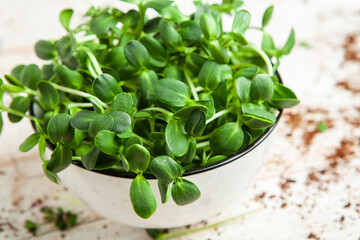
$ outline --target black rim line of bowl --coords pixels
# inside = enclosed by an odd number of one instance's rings
[[[279,112],[277,116],[274,124],[270,127],[257,139],[251,144],[240,152],[236,154],[230,156],[225,159],[215,163],[203,167],[185,171],[182,176],[189,176],[209,171],[225,165],[234,161],[242,157],[250,152],[263,142],[273,131],[277,125],[283,113],[283,109],[278,109]],[[94,172],[105,175],[115,177],[125,178],[132,179],[137,175],[131,172],[121,172],[116,170],[108,169],[103,170],[88,170],[88,171]],[[81,162],[76,161],[72,161],[72,164],[83,169],[87,170],[84,166],[83,166]],[[154,175],[150,174],[142,174],[147,179],[158,179]],[[47,145],[50,149],[54,150],[54,145],[47,140]],[[280,83],[283,83],[282,79],[277,70],[275,74],[278,78]],[[32,127],[36,130],[34,121],[31,121]],[[30,110],[30,114],[33,115],[33,109],[31,106]]]

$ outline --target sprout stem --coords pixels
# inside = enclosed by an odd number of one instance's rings
[[[185,73],[185,76],[188,84],[193,95],[195,101],[199,101],[199,98],[196,90],[194,85],[192,81],[188,75],[188,74]]]
[[[6,112],[10,114],[16,115],[20,117],[25,117],[30,119],[34,121],[36,120],[41,121],[41,120],[36,118],[36,117],[29,115],[26,114],[16,110],[9,108],[6,107],[2,105],[0,105],[0,112]]]
[[[64,105],[68,108],[78,107],[83,108],[92,108],[93,106],[93,104],[91,103],[65,103]]]
[[[226,109],[224,110],[223,110],[219,112],[218,112],[211,117],[211,118],[206,121],[206,124],[208,124],[217,118],[219,118],[221,116],[226,114],[230,112],[230,109]]]
[[[81,46],[77,48],[79,49],[77,50],[84,51],[86,53],[91,61],[92,64],[97,75],[99,75],[103,73],[99,64],[96,58],[92,52],[86,47],[82,46]]]
[[[87,98],[92,98],[98,101],[103,107],[108,108],[109,106],[101,101],[101,100],[94,96],[90,94],[84,92],[69,88],[62,86],[56,84],[51,82],[52,85],[57,89],[61,91],[76,95],[81,96]]]
[[[153,143],[149,140],[142,137],[134,133],[132,134],[140,138],[143,143],[151,147],[153,147]]]
[[[268,74],[271,76],[273,76],[273,69],[272,64],[269,58],[265,52],[260,48],[256,47],[258,46],[250,45],[245,46],[253,50],[259,54],[264,61],[267,69]]]
[[[139,109],[142,111],[156,111],[164,113],[170,116],[170,117],[173,116],[173,113],[165,109],[158,107],[148,107],[150,108]]]
[[[209,141],[207,141],[203,142],[197,143],[197,146],[195,147],[199,148],[203,148],[209,146]]]

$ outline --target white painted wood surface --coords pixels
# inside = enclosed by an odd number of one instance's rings
[[[273,33],[276,43],[283,44],[291,27],[296,28],[297,44],[292,54],[283,60],[280,69],[284,82],[294,90],[302,101],[301,105],[287,112],[280,125],[279,134],[271,157],[259,174],[254,184],[242,198],[235,202],[217,218],[208,220],[211,223],[259,208],[259,211],[243,219],[213,229],[173,239],[180,240],[237,240],[264,239],[271,240],[326,239],[332,240],[345,239],[356,240],[360,238],[360,127],[360,54],[355,52],[360,50],[360,1],[354,0],[261,0],[248,2],[243,6],[253,12],[253,24],[260,24],[261,14],[270,3],[275,5],[274,16],[268,30]],[[100,217],[62,186],[56,186],[42,175],[41,162],[35,150],[25,154],[17,150],[19,145],[32,131],[29,123],[25,120],[15,126],[7,121],[0,139],[0,239],[32,239],[31,235],[22,227],[25,219],[41,220],[39,208],[30,206],[39,198],[46,206],[62,206],[79,214],[79,224],[71,230],[62,232],[53,229],[41,228],[46,232],[35,238],[41,240],[74,239],[103,239],[144,240],[149,239],[142,230],[126,227]],[[100,5],[110,4],[122,8],[129,8],[129,4],[125,4],[115,0],[72,1],[68,0],[59,1],[39,0],[35,1],[17,0],[0,0],[0,75],[10,72],[11,68],[17,64],[42,63],[33,53],[33,44],[40,39],[53,39],[65,34],[58,21],[58,15],[63,8],[75,8],[75,22],[80,22],[81,16],[91,4]],[[304,146],[304,135],[309,137],[320,121],[332,122],[333,126],[322,133],[315,133],[311,143]],[[346,50],[343,45],[349,40],[352,35],[356,41]],[[340,153],[347,146],[349,151],[341,157],[331,157],[335,152]],[[340,82],[346,82],[352,90],[347,90],[336,84]],[[351,54],[351,50],[355,51],[353,60],[344,59]],[[343,139],[348,139],[347,145],[339,148]],[[201,223],[190,228],[202,227],[205,223]],[[189,1],[181,1],[184,7]]]

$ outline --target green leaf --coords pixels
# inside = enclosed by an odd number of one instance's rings
[[[95,146],[92,147],[92,148],[86,155],[82,156],[81,157],[82,164],[84,165],[86,169],[91,170],[94,168],[98,159],[99,153],[99,149]]]
[[[22,70],[27,66],[22,64],[21,64],[19,65],[18,65],[12,69],[11,73],[11,77],[12,76],[17,79],[20,79],[21,78],[21,74]]]
[[[116,96],[113,104],[114,110],[115,111],[119,111],[127,113],[130,116],[132,116],[133,110],[133,99],[130,93],[121,92]]]
[[[179,28],[179,33],[184,41],[197,41],[201,38],[202,34],[202,32],[200,26],[198,22],[193,20],[188,20],[190,21],[187,21],[180,23]]]
[[[114,120],[114,124],[112,130],[113,131],[117,133],[121,133],[125,131],[130,127],[131,123],[131,119],[129,115],[127,113],[119,111],[115,111],[117,112],[111,112],[108,114],[112,116]]]
[[[253,65],[252,67],[251,65],[240,69],[235,73],[234,77],[237,78],[242,77],[250,79],[257,75],[258,74],[260,70],[258,66]]]
[[[126,150],[125,157],[129,163],[129,168],[132,172],[136,173],[140,173],[144,172],[147,168],[150,162],[150,154],[147,149],[143,146],[138,144],[133,144],[135,145],[132,145]]]
[[[183,48],[182,40],[180,35],[176,30],[172,24],[168,21],[163,19],[161,19],[159,23],[159,29],[161,38],[163,43],[168,49],[168,50],[173,52],[176,51],[181,51]]]
[[[190,90],[188,86],[184,83],[178,80],[169,78],[164,78],[158,81],[157,81],[154,87],[154,90],[156,98],[161,102],[175,107],[181,107],[187,104],[190,100]]]
[[[94,80],[92,87],[93,91],[98,98],[102,101],[106,103],[110,103],[115,97],[118,94],[122,91],[121,88],[118,83],[114,77],[108,74],[104,73],[104,74],[97,75],[99,76]]]
[[[47,165],[47,170],[51,171],[50,172],[55,174],[65,169],[66,168],[71,164],[72,160],[72,152],[70,148],[62,144],[57,144],[57,145],[51,156],[50,160]]]
[[[73,14],[73,10],[71,9],[66,9],[62,11],[59,16],[60,22],[64,28],[68,31],[69,29],[70,21]]]
[[[297,97],[293,91],[283,85],[279,83],[275,83],[274,88],[275,86],[274,93],[274,94],[271,100],[270,99],[270,104],[279,108],[290,108],[295,106],[301,102],[297,99]]]
[[[268,7],[265,11],[263,15],[262,22],[262,26],[263,28],[267,26],[272,16],[273,12],[273,10],[274,6],[272,5]]]
[[[196,137],[198,137],[202,135],[205,129],[206,125],[206,116],[204,112],[202,111],[193,111],[190,115],[186,122],[185,127],[185,132],[190,135]]]
[[[150,64],[156,67],[163,67],[166,65],[169,55],[162,44],[155,38],[149,35],[144,35],[140,40],[141,44],[146,48],[150,56]]]
[[[28,98],[20,96],[14,98],[9,107],[14,110],[24,114],[29,110],[31,102],[30,101]],[[8,117],[10,121],[14,123],[18,122],[22,120],[22,117],[19,116],[14,114],[8,113]]]
[[[155,176],[158,180],[166,184],[170,184],[172,182],[177,178],[182,176],[184,169],[174,160],[171,157],[167,156],[158,156],[152,160],[150,167],[151,171]]]
[[[180,11],[176,5],[171,5],[165,8],[164,8],[159,12],[162,17],[166,19],[168,19],[176,23],[180,23],[189,20],[189,16],[186,15],[181,12]]]
[[[156,211],[157,205],[156,199],[153,191],[148,181],[141,175],[137,175],[137,176],[132,182],[130,188],[130,197],[133,208],[137,215],[141,217],[142,218],[147,219]]]
[[[56,42],[56,48],[59,55],[63,62],[64,61],[69,61],[73,55],[73,54],[75,51],[72,40],[69,36],[65,36],[60,39],[60,40]]]
[[[39,81],[37,85],[41,95],[40,96],[41,103],[45,108],[46,110],[50,110],[54,109],[59,105],[60,99],[59,94],[56,88],[50,83],[46,81]]]
[[[242,106],[243,113],[242,118],[244,124],[251,128],[257,129],[270,127],[274,124],[276,120],[275,116],[271,113],[265,110],[262,106],[258,104],[248,103],[243,103]]]
[[[115,156],[109,155],[108,155],[100,151],[99,154],[98,159],[94,167],[94,170],[102,170],[107,169],[117,164],[122,160],[119,155],[113,155]]]
[[[54,75],[54,66],[55,68],[54,64],[46,64],[42,66],[41,73],[41,79],[44,80],[50,80]]]
[[[50,171],[47,168],[48,161],[47,161],[43,163],[42,167],[46,177],[53,182],[57,184],[59,184],[57,177]]]
[[[89,125],[88,131],[90,136],[94,137],[102,130],[110,130],[112,129],[114,124],[114,120],[112,116],[108,114],[102,113],[101,114],[97,114],[97,115],[93,117]]]
[[[186,82],[186,78],[185,74],[183,70],[179,65],[173,64],[168,64],[165,69],[164,72],[165,79],[166,78],[170,78],[179,80],[183,82]]]
[[[193,137],[192,139],[191,137],[188,150],[185,155],[184,155],[175,159],[178,161],[181,161],[181,163],[186,164],[190,164],[193,160],[196,154],[197,148],[196,141]]]
[[[107,12],[102,12],[102,13],[92,18],[90,22],[90,31],[99,36],[107,34],[110,29],[114,28],[117,23],[117,19],[115,19],[113,15],[112,15]]]
[[[210,94],[206,93],[202,93],[198,95],[200,100],[199,103],[203,104],[208,110],[206,114],[206,119],[210,119],[215,113],[215,107],[213,98]]]
[[[273,81],[272,81],[270,76],[266,74],[257,74],[259,75],[255,76],[251,82],[250,91],[250,96],[251,100],[256,101],[262,100],[267,101],[271,99],[274,93],[274,86]]]
[[[227,51],[224,47],[220,45],[219,41],[213,41],[209,43],[208,47],[211,54],[211,55],[217,63],[222,64],[228,64],[230,60],[230,56],[229,56]]]
[[[13,85],[4,84],[0,87],[4,90],[8,92],[14,93],[18,93],[26,91],[25,90],[25,88],[24,87],[20,87]]]
[[[187,70],[188,69],[193,75],[197,77],[203,64],[207,59],[200,55],[200,54],[195,53],[191,53],[186,56],[185,66]]]
[[[171,195],[171,186],[170,184],[166,184],[160,181],[158,181],[158,186],[161,198],[162,203],[164,204],[170,199]]]
[[[288,55],[291,51],[295,44],[295,34],[293,29],[291,29],[291,31],[287,40],[287,41],[284,46],[282,50],[282,54],[284,55]]]
[[[65,113],[61,113],[61,114],[55,116],[51,118],[49,122],[47,127],[47,131],[49,138],[52,143],[63,142],[70,142],[73,140],[74,136],[74,129],[70,124],[70,122],[71,116]]]
[[[172,153],[174,153],[174,155],[178,157],[182,156],[187,152],[189,145],[189,140],[187,136],[185,135],[184,131],[184,127],[182,123],[178,120],[174,119],[171,119],[166,127],[165,132],[165,137],[167,145]]]
[[[5,74],[4,76],[7,82],[11,84],[12,85],[18,86],[19,87],[23,87],[22,83],[17,79],[19,78],[13,77],[15,76]],[[21,74],[21,73],[22,72],[18,73]]]
[[[265,32],[263,32],[262,44],[262,48],[265,52],[266,51],[276,50],[276,48],[273,40],[270,34],[269,34]]]
[[[250,91],[251,81],[248,79],[244,77],[241,77],[236,80],[236,87],[237,93],[239,97],[241,102],[248,102],[250,99]]]
[[[234,154],[238,151],[242,144],[244,136],[243,130],[239,127],[238,123],[232,122],[225,124],[214,131],[210,138],[210,146],[212,150],[215,154],[219,154],[228,156]]]
[[[39,151],[40,158],[44,161],[45,161],[45,158],[46,146],[47,148],[46,143],[46,138],[44,136],[40,136],[39,143],[38,147]]]
[[[209,60],[202,65],[198,78],[199,85],[208,90],[214,90],[219,84],[221,80],[221,65],[213,61]]]
[[[222,81],[216,89],[212,92],[212,96],[214,101],[215,107],[218,109],[224,109],[227,107],[228,101],[228,95],[229,91],[227,87],[227,81]]]
[[[50,60],[56,57],[57,54],[55,46],[49,41],[41,40],[35,44],[35,52],[37,56],[41,59],[46,60]]]
[[[70,125],[74,128],[85,131],[87,131],[89,128],[90,123],[92,120],[97,114],[93,111],[85,110],[81,110],[72,116],[70,120]]]
[[[232,32],[238,33],[243,35],[245,33],[249,26],[251,20],[251,16],[249,12],[245,10],[239,10],[235,15],[232,26]]]
[[[30,64],[25,67],[24,68],[21,73],[20,82],[25,86],[34,90],[36,89],[37,85],[41,78],[41,72],[38,66],[34,64]]]
[[[101,130],[96,136],[94,140],[95,146],[100,150],[105,153],[109,155],[114,155],[118,154],[121,145],[121,141],[115,134],[115,133],[108,130]]]
[[[168,7],[169,6],[174,2],[170,0],[150,0],[152,1],[148,1],[143,5],[148,8],[152,8],[159,12],[160,11],[164,8]]]
[[[125,56],[130,64],[134,67],[138,69],[142,67],[147,67],[149,64],[149,58],[150,58],[149,54],[147,50],[139,41],[134,40],[126,44],[124,51]]]
[[[61,85],[74,89],[78,90],[80,89],[82,85],[84,80],[82,75],[78,72],[70,69],[64,65],[59,65],[54,68],[55,74]]]
[[[231,31],[230,36],[234,39],[241,45],[248,45],[248,41],[247,40],[244,36],[243,34],[234,32],[232,32]]]
[[[158,78],[156,74],[153,70],[145,70],[143,71],[142,71],[139,77],[139,85],[141,94],[144,99],[149,100],[151,99],[150,93],[153,88],[155,84],[158,80]]]
[[[128,172],[129,170],[129,163],[125,157],[120,151],[119,154],[121,159],[122,165],[125,171]]]
[[[194,111],[198,110],[199,111],[207,112],[207,108],[206,106],[197,104],[197,105],[184,106],[184,107],[173,114],[173,117],[176,118],[181,118],[185,120],[189,118],[190,114]]]
[[[211,41],[217,39],[220,34],[220,29],[219,24],[213,15],[212,15],[205,13],[200,17],[200,27],[202,32],[206,39],[211,40]]]
[[[40,134],[38,133],[34,133],[27,138],[22,143],[19,147],[19,150],[22,152],[27,152],[31,150],[37,144],[38,144],[40,138]]]
[[[191,203],[195,201],[200,198],[201,194],[201,193],[197,186],[192,182],[188,180],[181,178],[177,178],[172,185],[171,190],[171,195],[174,201],[177,205],[183,206]]]
[[[1,112],[0,114],[0,135],[2,133],[3,127],[3,118]]]
[[[214,164],[227,158],[227,157],[222,155],[219,155],[215,156],[211,158],[206,162],[206,166],[213,164]]]

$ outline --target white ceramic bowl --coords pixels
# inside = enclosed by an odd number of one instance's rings
[[[171,199],[166,204],[162,204],[161,202],[156,179],[148,179],[155,193],[158,204],[156,212],[148,219],[142,219],[134,213],[130,200],[129,193],[130,185],[132,180],[127,173],[119,173],[108,171],[89,171],[80,166],[72,165],[59,173],[59,178],[64,185],[75,192],[80,197],[99,214],[107,218],[126,225],[142,228],[169,228],[183,226],[190,224],[196,223],[209,218],[220,212],[249,187],[256,174],[266,159],[274,136],[274,131],[281,115],[281,110],[277,117],[276,123],[271,127],[251,145],[239,153],[215,164],[203,168],[185,172],[183,176],[197,185],[201,192],[201,197],[193,203],[185,206],[177,206]]]

